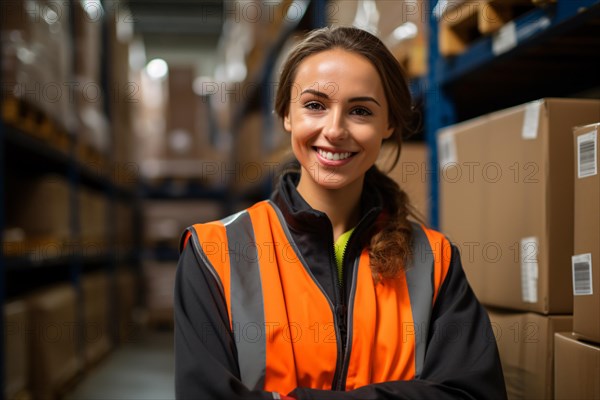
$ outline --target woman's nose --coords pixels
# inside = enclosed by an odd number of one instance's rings
[[[340,141],[346,139],[348,135],[348,133],[343,117],[341,113],[334,112],[329,119],[324,134],[327,139],[332,142]]]

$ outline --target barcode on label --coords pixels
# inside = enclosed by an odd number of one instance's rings
[[[592,280],[592,266],[591,253],[577,255],[572,257],[573,290],[574,296],[583,295],[593,295]]]
[[[538,264],[539,244],[537,237],[527,237],[521,239],[521,278],[522,300],[527,303],[538,303],[538,288],[539,268]]]
[[[583,178],[595,175],[597,174],[597,141],[595,132],[592,132],[582,135],[577,138],[578,162],[578,178]]]

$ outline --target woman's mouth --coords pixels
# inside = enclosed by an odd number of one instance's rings
[[[318,147],[314,147],[320,159],[326,162],[327,164],[334,163],[337,165],[340,165],[351,158],[356,154],[355,152],[339,151],[334,151],[323,149]]]

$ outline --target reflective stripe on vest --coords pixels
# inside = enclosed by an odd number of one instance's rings
[[[236,342],[241,379],[248,388],[287,393],[299,386],[331,390],[340,346],[337,342],[333,305],[312,274],[295,245],[279,210],[268,200],[221,221],[196,225],[191,230],[195,248],[221,287],[229,313],[230,323]],[[368,250],[364,249],[355,263],[348,310],[348,341],[342,370],[343,388],[349,390],[372,383],[419,377],[423,367],[432,306],[449,267],[449,242],[440,234],[413,224],[413,262],[398,278],[374,284],[370,271]]]
[[[429,324],[433,302],[434,284],[434,264],[433,253],[426,235],[422,228],[416,224],[413,224],[413,235],[412,258],[410,267],[405,271],[411,306],[415,331],[415,379],[421,375],[424,359],[427,336],[429,331]]]

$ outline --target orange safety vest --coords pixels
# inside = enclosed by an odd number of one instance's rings
[[[368,251],[364,249],[355,261],[347,318],[348,322],[346,351],[341,355],[340,334],[333,305],[311,272],[295,244],[279,209],[268,200],[220,221],[194,225],[188,229],[186,239],[191,236],[194,249],[216,280],[227,306],[230,326],[235,339],[242,382],[249,388],[284,393],[288,393],[299,386],[328,390],[351,390],[368,384],[394,380],[408,380],[419,377],[424,360],[432,307],[449,268],[451,247],[447,239],[438,232],[413,224],[412,264],[396,278],[375,284],[371,274]]]

